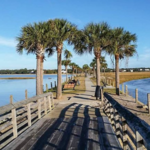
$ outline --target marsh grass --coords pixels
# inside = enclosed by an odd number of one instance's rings
[[[150,72],[120,72],[120,84],[128,81],[140,79],[150,78]],[[105,73],[105,77],[112,77],[114,81],[115,79],[115,72],[108,72],[110,73]],[[104,76],[103,72],[101,75]]]

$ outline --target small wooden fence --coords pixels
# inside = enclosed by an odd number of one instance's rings
[[[150,150],[150,127],[147,123],[142,120],[126,109],[117,102],[110,96],[106,93],[104,93],[104,110],[108,117],[119,140],[124,150],[143,150],[145,149]]]
[[[1,149],[23,132],[28,128],[42,117],[52,110],[54,106],[53,98],[53,94],[51,93],[48,93],[40,95],[21,101],[13,104],[11,104],[0,107],[0,149]]]

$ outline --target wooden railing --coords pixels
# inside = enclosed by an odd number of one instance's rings
[[[119,140],[121,144],[123,149],[126,150],[134,149],[139,150],[143,150],[145,149],[150,150],[150,127],[147,123],[142,120],[126,109],[112,98],[109,94],[105,93],[104,94],[104,100],[103,98],[104,106],[104,110],[108,117]]]
[[[25,100],[0,107],[0,149],[1,149],[23,132],[28,128],[42,117],[52,110],[54,108],[53,95],[52,93],[47,93],[45,94],[39,95]]]

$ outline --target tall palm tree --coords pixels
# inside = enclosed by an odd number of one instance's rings
[[[70,66],[72,70],[72,74],[74,75],[74,72],[76,64],[74,63],[70,63],[69,66]]]
[[[82,68],[83,68],[83,70],[87,73],[90,67],[89,68],[88,64],[84,64]]]
[[[80,54],[87,52],[93,53],[91,52],[93,52],[96,58],[96,82],[98,87],[100,84],[100,64],[101,52],[106,49],[106,48],[109,44],[110,43],[109,38],[110,29],[107,23],[103,22],[101,23],[91,23],[86,26],[85,26],[84,30],[80,31],[75,37],[74,41],[74,48],[77,53]]]
[[[76,74],[78,73],[78,69],[80,67],[76,64],[75,63]]]
[[[43,78],[43,70],[41,73],[41,66],[43,66],[42,62],[43,62],[44,55],[45,51],[47,48],[48,47],[47,42],[47,27],[45,22],[38,22],[40,23],[29,24],[23,27],[22,27],[21,31],[21,35],[18,37],[17,38],[18,43],[17,46],[17,52],[21,54],[22,54],[24,49],[25,50],[27,51],[27,54],[32,53],[36,55],[37,63],[36,69],[37,67],[36,76],[36,94],[38,95],[42,93],[43,87],[43,86],[41,82],[41,78]],[[49,42],[50,44],[50,41]]]
[[[119,59],[122,59],[127,58],[133,56],[136,52],[137,54],[136,50],[136,46],[135,43],[137,39],[136,35],[124,30],[123,28],[116,28],[112,30],[111,31],[111,46],[110,44],[108,48],[107,46],[107,51],[112,57],[112,55],[115,56],[115,72],[116,88],[116,94],[118,95],[120,94],[119,85]]]
[[[54,19],[53,21],[53,25],[50,21],[50,29],[52,25],[52,27],[53,27],[53,31],[50,31],[49,33],[50,37],[49,39],[53,41],[53,43],[51,47],[51,43],[49,49],[46,51],[49,53],[56,51],[57,51],[57,67],[58,71],[57,78],[57,91],[56,98],[59,99],[61,98],[62,94],[61,77],[62,79],[61,68],[61,60],[62,62],[61,58],[63,46],[63,42],[67,41],[69,43],[67,44],[72,44],[71,41],[74,37],[74,33],[77,31],[76,26],[66,20],[62,19]],[[48,23],[49,25],[49,20]]]
[[[68,80],[68,72],[67,68],[71,61],[72,60],[62,60],[62,65],[65,66],[66,74],[66,83]]]
[[[95,64],[96,64],[93,60],[90,64],[90,67],[92,67],[93,73],[93,77],[95,77]]]
[[[68,72],[67,68],[71,61],[72,60],[68,60],[72,57],[72,55],[70,51],[66,49],[64,52],[64,59],[65,57],[66,61],[62,62],[62,65],[64,65],[66,70],[66,83],[68,79]]]

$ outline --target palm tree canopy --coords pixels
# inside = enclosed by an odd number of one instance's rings
[[[47,39],[48,28],[46,22],[38,22],[40,23],[29,24],[23,27],[22,27],[21,31],[21,35],[18,37],[17,38],[18,43],[17,46],[17,52],[21,54],[22,54],[24,49],[25,50],[27,51],[27,54],[32,53],[34,53],[38,55],[42,55],[44,52],[46,48],[47,50],[48,46],[48,37]]]
[[[73,70],[75,68],[76,64],[74,63],[70,63],[69,65]]]
[[[110,42],[109,39],[110,34],[109,33],[110,30],[108,24],[104,22],[100,23],[91,23],[86,26],[82,32],[80,31],[78,36],[74,37],[76,38],[74,41],[74,45],[75,43],[74,49],[75,49],[77,53],[81,54],[88,51],[89,52],[91,53],[93,51],[95,53],[99,53],[108,46]]]
[[[107,48],[107,52],[111,55],[119,54],[119,58],[122,59],[126,57],[130,57],[134,55],[134,54],[138,52],[136,52],[136,47],[135,43],[137,39],[136,35],[124,30],[123,28],[116,28],[112,30],[111,31],[111,43]]]
[[[96,63],[92,61],[90,64],[90,67],[95,67],[95,65]]]
[[[106,63],[105,57],[101,56],[100,60],[100,64]],[[95,58],[91,61],[96,64],[96,57],[94,57]]]
[[[84,64],[82,68],[85,70],[89,69],[89,66],[86,64]]]
[[[76,64],[75,63],[75,68],[78,69],[80,67]]]
[[[71,23],[66,20],[62,19],[55,19],[53,20],[49,20],[48,23],[47,23],[50,29],[49,34],[50,38],[49,36],[50,41],[54,41],[51,43],[50,42],[49,49],[45,52],[48,52],[48,54],[53,52],[54,51],[58,49],[56,48],[62,49],[63,45],[63,42],[66,41],[69,43],[67,44],[72,44],[72,42],[71,42],[74,37],[74,35],[77,30],[77,29],[75,25]]]
[[[67,66],[70,64],[71,60],[62,60],[62,65],[66,67]]]
[[[108,64],[107,63],[103,63],[102,65],[101,63],[101,68],[107,68]]]
[[[64,57],[66,60],[71,58],[72,56],[71,52],[70,51],[66,49],[64,52]]]

